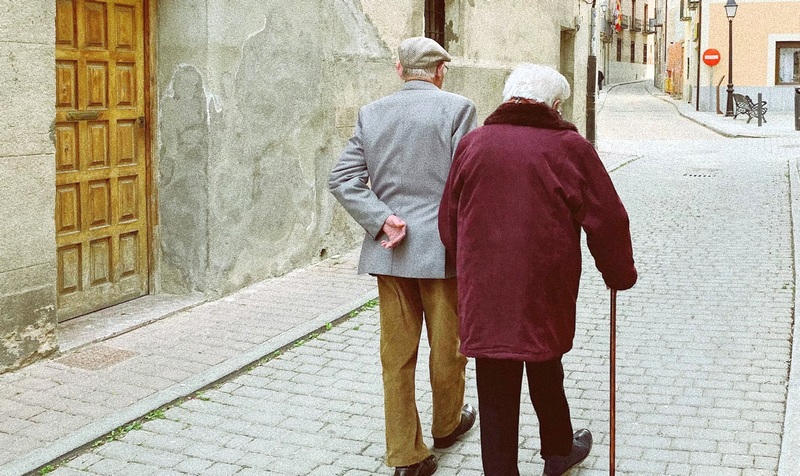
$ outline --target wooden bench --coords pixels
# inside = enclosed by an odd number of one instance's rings
[[[736,109],[734,116],[734,120],[739,114],[746,114],[748,117],[747,123],[749,123],[752,118],[759,117],[759,105],[760,107],[760,114],[762,121],[766,123],[765,115],[767,111],[766,105],[767,101],[762,101],[758,104],[754,103],[749,96],[735,93],[733,95],[735,103]]]

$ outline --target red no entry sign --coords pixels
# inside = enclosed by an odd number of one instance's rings
[[[707,65],[712,67],[716,65],[720,62],[720,52],[715,49],[708,49],[703,52],[702,57],[703,62]]]

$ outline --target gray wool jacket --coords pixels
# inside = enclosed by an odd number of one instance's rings
[[[366,232],[361,251],[358,272],[412,278],[446,278],[455,276],[455,264],[447,262],[438,230],[438,208],[456,148],[461,138],[476,126],[476,111],[474,103],[467,98],[441,90],[431,83],[414,80],[406,82],[401,90],[364,106],[360,109],[354,134],[345,147],[329,178],[329,190]],[[407,222],[407,236],[400,245],[390,250],[381,247],[380,242],[384,237],[381,230],[386,218],[393,214]]]

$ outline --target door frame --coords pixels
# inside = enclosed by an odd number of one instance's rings
[[[144,183],[145,189],[145,204],[146,226],[144,230],[147,261],[147,268],[146,275],[147,283],[142,297],[155,294],[161,289],[156,283],[158,257],[155,236],[155,232],[158,221],[157,190],[155,183],[155,160],[156,152],[153,134],[157,129],[154,124],[157,119],[157,94],[154,94],[157,84],[155,75],[156,53],[155,47],[157,38],[156,30],[157,6],[158,0],[139,0],[141,4],[142,20],[142,32],[141,39],[142,43],[143,72],[142,87],[144,123],[143,140],[144,144],[143,159],[145,163]],[[62,320],[57,317],[56,322],[60,326],[72,319],[91,314],[101,309]],[[102,308],[111,308],[139,298],[133,298],[122,302],[110,303]],[[56,301],[56,315],[58,315],[58,305]]]
[[[157,90],[156,65],[156,56],[157,32],[155,27],[157,23],[158,0],[143,0],[143,5],[144,75],[145,131],[146,191],[147,195],[146,200],[147,217],[148,223],[147,229],[148,263],[148,295],[156,294],[160,288],[156,284],[158,256],[155,244],[155,237],[158,221],[158,213],[157,188],[155,184],[155,159],[156,155],[154,135],[157,130],[157,94],[152,93]]]

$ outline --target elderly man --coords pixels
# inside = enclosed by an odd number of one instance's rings
[[[608,287],[619,290],[631,288],[637,280],[627,214],[604,167],[591,144],[581,137],[573,124],[562,120],[558,111],[562,101],[570,97],[567,80],[553,68],[523,63],[510,74],[504,89],[504,103],[486,119],[484,126],[466,135],[460,143],[442,199],[439,215],[440,234],[448,251],[457,262],[461,349],[467,357],[475,357],[478,397],[482,415],[480,427],[483,466],[486,476],[518,476],[518,429],[522,372],[526,370],[531,401],[537,414],[545,476],[560,476],[588,456],[592,443],[591,433],[584,429],[574,433],[563,385],[562,356],[572,348],[576,322],[576,302],[581,272],[581,227],[586,233],[588,247]]]
[[[380,353],[383,372],[387,465],[395,467],[395,476],[428,476],[437,470],[437,461],[424,442],[415,397],[415,367],[422,328],[424,320],[430,345],[430,376],[433,404],[432,434],[436,448],[447,448],[474,425],[476,412],[464,399],[466,358],[459,352],[456,279],[453,265],[447,262],[437,227],[438,206],[456,147],[461,137],[477,125],[474,103],[464,97],[440,90],[450,56],[436,41],[421,36],[404,40],[398,47],[397,73],[405,83],[402,90],[360,108],[354,133],[333,169],[329,181],[330,190],[343,206],[366,231],[359,263],[359,272],[377,276],[380,305]]]

